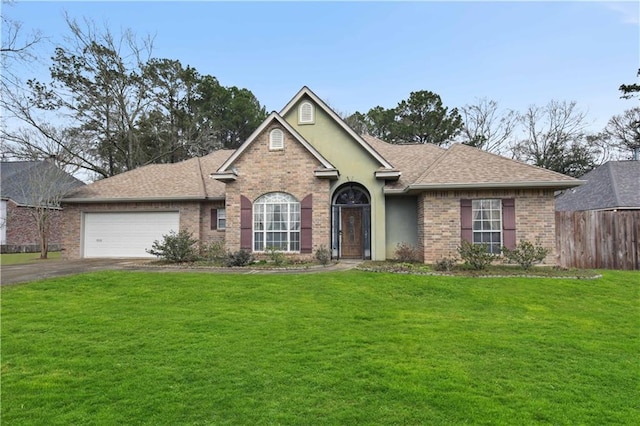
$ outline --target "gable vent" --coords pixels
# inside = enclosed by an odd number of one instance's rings
[[[284,149],[284,134],[282,130],[277,128],[270,131],[269,144],[269,149],[274,150],[280,150]]]
[[[314,110],[313,105],[309,102],[303,102],[299,108],[299,124],[307,124],[314,123]]]

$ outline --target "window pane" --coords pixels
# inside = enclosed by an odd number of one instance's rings
[[[299,232],[291,232],[290,235],[290,250],[293,251],[299,251],[300,249],[300,236]]]
[[[261,251],[268,247],[270,247],[280,250],[299,251],[299,234],[292,236],[294,232],[300,231],[300,204],[294,197],[289,194],[283,193],[269,193],[258,198],[254,204],[254,235],[261,234],[260,239],[254,238],[256,250]],[[293,231],[291,234],[287,231]]]
[[[263,235],[265,235],[261,232],[255,232],[254,235],[254,251],[262,251],[264,250],[263,239]]]

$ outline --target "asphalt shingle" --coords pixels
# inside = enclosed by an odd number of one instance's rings
[[[610,161],[584,175],[581,179],[586,181],[586,185],[568,190],[556,198],[556,210],[563,211],[572,211],[618,209],[640,209],[640,161]]]

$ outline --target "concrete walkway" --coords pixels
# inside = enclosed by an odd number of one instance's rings
[[[24,264],[0,266],[0,286],[23,283],[55,277],[73,275],[82,273],[106,270],[122,270],[156,272],[185,272],[218,273],[257,274],[292,273],[314,273],[349,270],[355,268],[361,261],[343,260],[327,266],[315,266],[307,268],[276,268],[272,269],[246,268],[189,267],[177,266],[159,266],[151,264],[149,259],[82,259],[80,260],[64,260],[35,262]]]

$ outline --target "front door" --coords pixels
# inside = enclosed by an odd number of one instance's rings
[[[362,207],[352,207],[342,206],[341,213],[341,253],[343,258],[356,258],[361,259],[363,256],[363,228],[362,223],[363,215],[363,211]]]

